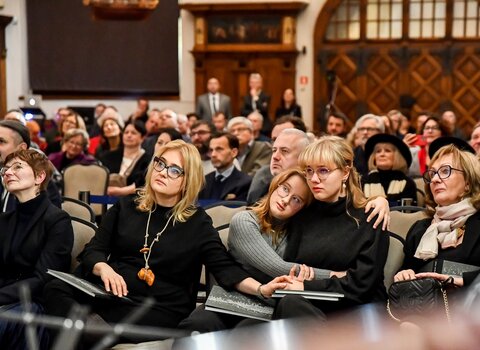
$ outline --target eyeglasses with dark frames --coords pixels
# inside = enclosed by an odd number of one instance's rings
[[[437,169],[439,170],[431,169],[425,171],[423,175],[423,179],[426,184],[430,184],[432,181],[434,176],[437,175],[442,180],[447,178],[451,176],[452,170],[458,171],[463,173],[464,171],[460,169],[453,168],[452,166],[448,165],[442,165],[442,166]]]
[[[165,161],[161,158],[157,157],[153,157],[153,166],[154,170],[160,172],[166,169],[168,177],[172,179],[176,179],[184,175],[184,170],[180,167],[176,165],[172,165],[168,166]]]

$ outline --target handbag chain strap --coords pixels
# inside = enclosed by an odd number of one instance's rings
[[[445,310],[446,315],[448,323],[451,323],[451,317],[450,313],[449,306],[448,298],[446,290],[443,288],[439,289],[441,290],[443,298]],[[387,306],[386,304],[387,311],[390,317],[394,320],[398,322],[401,322],[401,320],[393,315],[392,311],[390,307],[390,299],[387,299]]]

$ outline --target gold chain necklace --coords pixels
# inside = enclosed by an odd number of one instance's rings
[[[139,279],[145,281],[148,286],[152,286],[155,280],[155,276],[153,272],[149,266],[149,261],[152,250],[153,245],[158,242],[160,237],[166,229],[170,221],[173,217],[173,214],[169,216],[168,220],[162,230],[157,233],[156,236],[148,246],[148,239],[149,235],[148,233],[152,211],[150,209],[145,232],[145,239],[144,246],[140,249],[140,253],[143,253],[145,262],[145,267],[140,269],[137,275]]]

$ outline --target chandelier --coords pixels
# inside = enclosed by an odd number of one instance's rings
[[[157,6],[160,0],[83,0],[83,5],[91,7],[93,15],[95,19],[120,20],[140,20],[145,19]]]

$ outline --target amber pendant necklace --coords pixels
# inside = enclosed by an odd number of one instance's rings
[[[153,272],[149,266],[149,261],[153,245],[158,242],[160,237],[166,229],[170,221],[173,217],[173,214],[169,216],[168,220],[162,230],[158,232],[152,242],[148,246],[149,228],[152,211],[150,209],[145,232],[145,239],[143,247],[140,249],[140,253],[144,254],[145,266],[141,268],[137,274],[138,278],[146,282],[148,286],[152,286],[155,280],[155,276]]]

